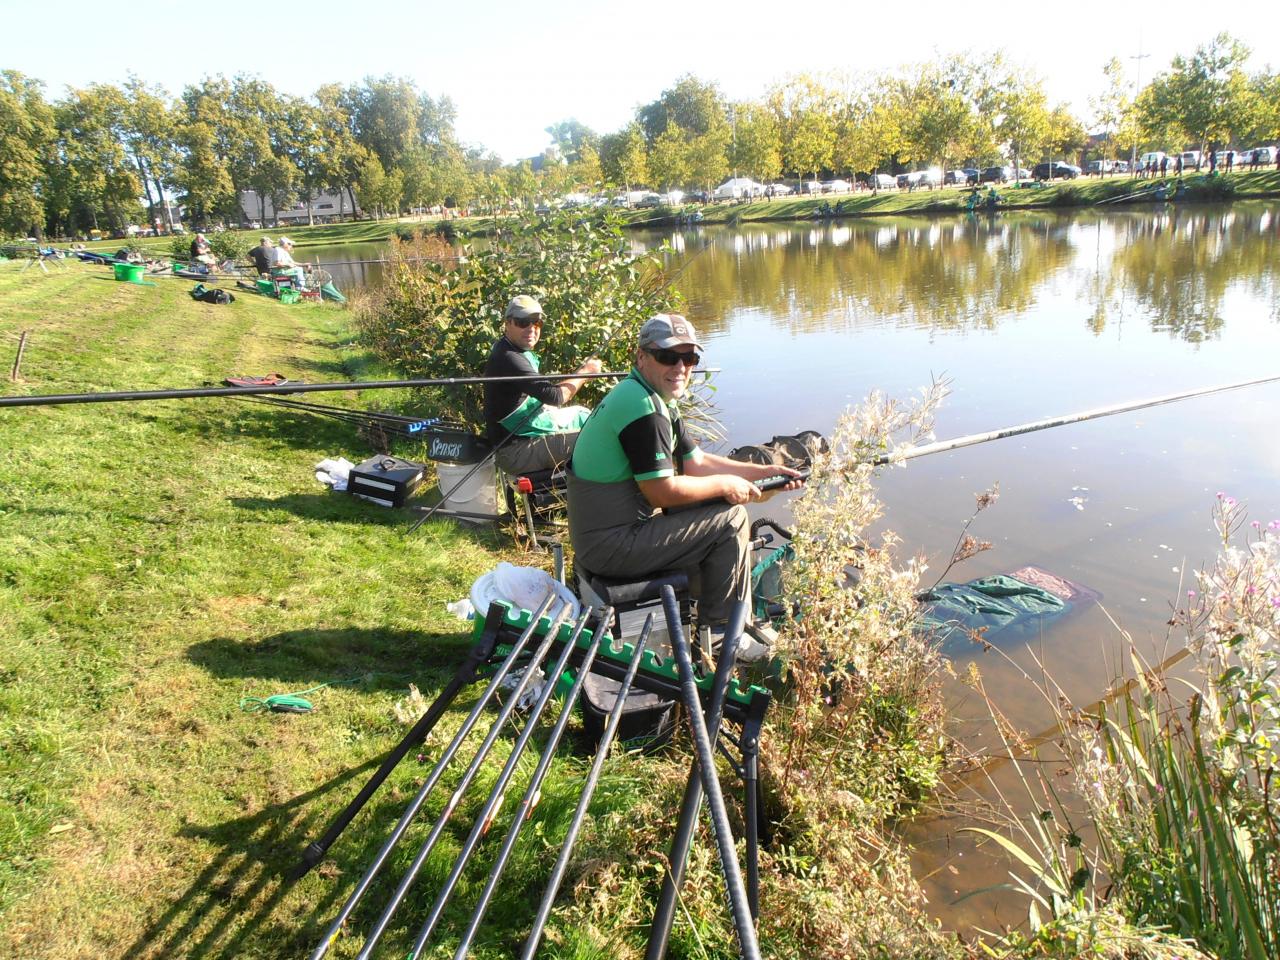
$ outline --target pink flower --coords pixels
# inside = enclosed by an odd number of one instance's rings
[[[1189,600],[1193,600],[1196,596],[1196,591],[1192,590],[1187,590],[1187,596]]]

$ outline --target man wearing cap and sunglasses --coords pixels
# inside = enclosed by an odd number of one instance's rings
[[[586,381],[580,377],[555,381],[535,380],[525,383],[508,381],[486,383],[484,387],[484,407],[487,435],[496,448],[496,460],[506,473],[519,475],[556,468],[568,460],[581,427],[590,412],[585,407],[564,407]],[[484,376],[499,377],[520,376],[535,377],[540,371],[539,358],[532,352],[540,338],[544,317],[540,303],[531,296],[521,294],[510,301],[504,313],[504,334],[494,345],[484,369]],[[602,369],[599,359],[591,358],[576,372],[582,374],[599,373]]]
[[[749,523],[744,504],[764,496],[752,481],[798,473],[785,467],[740,462],[702,451],[689,436],[676,402],[686,393],[692,369],[701,361],[696,333],[688,319],[676,314],[660,314],[647,321],[640,330],[634,368],[608,394],[583,425],[568,473],[568,502],[570,533],[576,556],[584,567],[606,577],[641,576],[671,567],[700,572],[699,621],[704,625],[724,624],[733,601],[746,599],[749,592]],[[662,508],[689,507],[676,513],[661,513]],[[798,480],[783,489],[799,487]]]

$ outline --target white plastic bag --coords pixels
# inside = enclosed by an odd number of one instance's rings
[[[495,599],[507,601],[520,608],[536,612],[550,591],[554,591],[559,602],[552,604],[549,613],[555,615],[563,604],[569,604],[569,611],[564,619],[573,620],[578,616],[580,605],[578,599],[568,588],[540,569],[527,567],[518,567],[504,561],[496,568],[477,579],[471,588],[470,597],[476,611],[487,611],[490,604]]]

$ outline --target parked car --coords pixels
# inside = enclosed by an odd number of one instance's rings
[[[898,175],[896,183],[899,189],[912,189],[923,184],[926,175],[925,171],[912,171]]]
[[[1138,160],[1138,170],[1151,170],[1159,167],[1161,161],[1165,159],[1166,155],[1163,151],[1153,151],[1142,154]]]
[[[840,178],[822,182],[822,189],[824,193],[847,193],[851,191],[851,184],[847,181]]]
[[[659,206],[663,203],[662,197],[657,193],[653,192],[649,192],[637,200],[635,204],[636,208],[655,208]]]
[[[1276,161],[1277,151],[1277,147],[1266,146],[1261,147],[1256,147],[1249,151],[1245,152],[1246,160],[1252,157],[1259,163],[1267,166],[1274,165]]]
[[[1228,149],[1213,151],[1212,157],[1218,168],[1222,168],[1226,166],[1229,158],[1233,167],[1240,162],[1240,156],[1237,151]]]
[[[1068,163],[1056,161],[1037,163],[1032,169],[1032,177],[1037,180],[1051,180],[1059,178],[1066,179],[1073,179],[1079,176],[1082,172],[1079,167]]]
[[[1113,160],[1092,160],[1086,164],[1085,171],[1088,175],[1102,175],[1112,173],[1116,171],[1116,165]]]
[[[965,185],[976,184],[978,181],[979,173],[978,169],[968,168],[947,171],[944,177],[944,184],[949,185]]]
[[[804,182],[803,189],[806,194],[813,195],[819,194],[823,192],[822,183],[817,180]]]
[[[1201,164],[1202,156],[1201,152],[1197,150],[1185,151],[1180,154],[1184,169],[1195,168]]]
[[[786,196],[792,193],[793,189],[785,183],[775,183],[769,185],[766,190],[771,190],[773,196]]]
[[[1116,173],[1126,173],[1130,172],[1130,166],[1129,161],[1121,160],[1115,160],[1113,171]]]
[[[980,183],[1004,183],[1016,178],[1016,170],[1011,166],[993,166],[984,169],[980,176]]]
[[[897,186],[897,180],[892,176],[885,174],[874,174],[868,178],[868,187],[879,190],[892,189]]]

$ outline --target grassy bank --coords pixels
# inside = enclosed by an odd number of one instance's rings
[[[446,715],[418,761],[406,760],[316,870],[293,886],[282,878],[407,729],[397,712],[415,684],[429,703],[469,647],[469,630],[444,611],[480,573],[514,554],[506,538],[437,520],[405,539],[409,517],[323,490],[313,478],[314,463],[327,455],[361,459],[368,451],[347,426],[227,400],[5,409],[0,427],[0,656],[0,957],[265,958],[305,956],[312,949],[480,691],[473,686]],[[103,269],[75,263],[45,273],[0,263],[0,351],[8,368],[20,330],[30,333],[20,383],[4,385],[7,395],[195,385],[234,373],[280,372],[300,379],[370,378],[380,373],[349,339],[347,314],[335,307],[245,297],[226,307],[193,302],[186,283],[118,284]],[[916,747],[917,726],[882,696],[865,701],[879,713],[812,717],[814,740],[829,737],[824,722],[877,747],[823,758],[826,770],[841,770],[841,810],[822,804],[782,739],[769,732],[764,757],[772,810],[780,793],[815,798],[812,809],[793,803],[762,860],[761,935],[767,957],[804,957],[861,956],[876,942],[885,956],[950,958],[959,949],[925,921],[900,849],[877,833],[913,784],[931,777],[936,749]],[[664,754],[610,759],[540,955],[561,958],[637,958],[643,948],[690,759],[682,742]],[[536,816],[504,878],[472,957],[510,957],[526,933],[586,773],[585,749],[566,749],[555,759]],[[669,957],[736,956],[712,842],[705,833],[695,846]],[[387,934],[387,951],[403,951],[419,927],[514,737],[503,735]],[[462,772],[451,768],[329,956],[352,958]],[[491,863],[500,830],[492,833],[443,918],[436,955],[450,956]],[[326,685],[309,695],[318,709],[306,715],[247,712],[240,700]],[[327,401],[385,407],[406,397],[360,397],[326,394]],[[521,790],[534,761],[527,758],[515,781]]]
[[[431,692],[468,644],[465,628],[442,609],[494,561],[493,545],[441,522],[403,540],[404,518],[341,495],[327,495],[311,475],[319,458],[342,454],[359,461],[368,451],[344,425],[218,400],[0,411],[0,663],[0,955],[12,957],[301,956],[338,895],[334,877],[355,871],[374,839],[358,823],[340,861],[286,893],[278,875],[355,791],[375,758],[403,731],[390,712],[412,682]],[[76,264],[46,275],[0,263],[0,340],[8,372],[18,331],[30,331],[20,384],[5,384],[5,394],[198,385],[234,373],[279,372],[314,381],[371,373],[346,343],[346,314],[331,305],[284,305],[249,295],[226,307],[195,303],[182,283],[144,287],[110,281],[102,270]],[[238,701],[356,677],[359,681],[315,692],[316,712],[305,716],[242,713]],[[409,763],[377,806],[381,824],[418,771]]]

